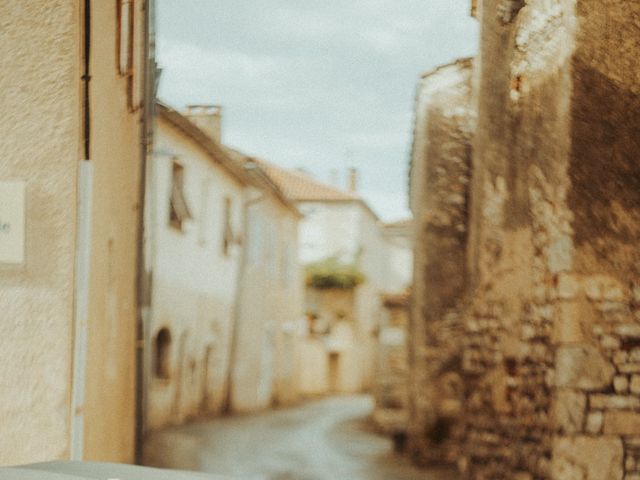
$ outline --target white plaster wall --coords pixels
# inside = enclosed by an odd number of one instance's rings
[[[300,227],[301,243],[301,263],[305,264],[314,261],[322,260],[332,256],[339,256],[345,261],[357,261],[366,281],[355,290],[355,313],[354,338],[350,348],[342,354],[341,375],[345,379],[344,388],[350,392],[368,388],[371,384],[375,359],[376,341],[374,336],[381,309],[380,296],[387,283],[387,246],[382,234],[380,224],[373,214],[361,202],[301,202],[298,207],[305,215]],[[309,391],[320,389],[310,380],[304,379],[305,389]],[[303,354],[303,359],[310,360],[315,357],[311,350]],[[304,349],[316,349],[312,343],[305,342]],[[316,366],[302,366],[306,370],[312,371]]]
[[[361,246],[362,244],[361,268],[365,276],[365,281],[356,291],[355,307],[360,328],[358,334],[359,365],[361,365],[361,387],[366,390],[371,387],[375,363],[375,353],[377,349],[377,341],[375,337],[375,332],[379,322],[382,309],[381,302],[381,293],[385,290],[387,260],[385,244],[382,234],[380,223],[364,209],[360,218]]]
[[[232,386],[232,408],[236,411],[252,411],[268,407],[272,402],[287,403],[296,399],[299,388],[297,366],[299,335],[297,327],[303,312],[302,303],[302,280],[298,260],[298,219],[296,213],[282,205],[265,189],[258,201],[252,203],[248,209],[248,230],[245,239],[247,254],[245,269],[242,275],[237,340]]]
[[[76,174],[79,157],[80,110],[79,33],[79,2],[24,0],[0,2],[0,60],[3,72],[0,76],[0,94],[2,109],[0,120],[0,180],[23,180],[27,184],[26,264],[16,267],[0,265],[0,464],[4,465],[64,458],[69,456],[71,363],[75,230]]]
[[[362,214],[363,207],[358,202],[299,202],[298,207],[304,216],[300,224],[300,261],[304,264],[325,259],[332,256],[337,256],[348,261],[354,260],[360,246],[359,231],[359,219]]]
[[[155,428],[167,423],[178,422],[198,412],[206,395],[206,408],[211,411],[219,409],[223,401],[229,360],[233,311],[237,288],[240,246],[235,243],[224,256],[222,245],[224,226],[224,198],[229,197],[232,203],[232,230],[237,237],[241,236],[243,187],[220,166],[212,164],[208,156],[197,145],[160,118],[158,126],[153,169],[154,227],[153,244],[152,339],[163,326],[170,329],[172,338],[171,357],[172,374],[170,380],[157,379],[151,371],[150,380],[148,427]],[[184,186],[185,196],[194,219],[185,223],[182,232],[169,225],[169,205],[173,157],[184,167]],[[209,377],[205,379],[205,357],[207,347],[211,348],[212,356],[209,363]]]
[[[402,232],[397,233],[393,232],[384,232],[384,237],[386,254],[386,270],[384,288],[385,292],[401,292],[411,286],[413,273],[413,250],[410,237],[408,233]]]

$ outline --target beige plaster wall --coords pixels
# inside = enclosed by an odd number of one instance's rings
[[[0,180],[23,180],[27,185],[26,262],[21,266],[0,265],[0,380],[0,464],[12,464],[62,458],[69,456],[71,366],[76,190],[76,172],[79,155],[80,74],[79,43],[80,28],[78,2],[28,0],[0,3],[0,60],[3,66],[0,82],[2,113],[0,122]]]
[[[141,109],[131,113],[128,107],[126,78],[119,75],[116,66],[116,11],[114,3],[94,0],[92,6],[91,111],[91,159],[94,163],[92,243],[86,378],[85,431],[85,459],[98,461],[131,462],[134,458],[135,403],[136,251],[137,230],[140,208],[138,201],[141,167]],[[137,0],[134,17],[137,40],[134,55],[141,59],[143,47],[139,39],[144,33],[142,7],[144,2]],[[138,69],[134,74],[134,88],[140,91],[143,72]]]

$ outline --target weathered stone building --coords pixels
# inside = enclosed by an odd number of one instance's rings
[[[375,405],[373,416],[374,423],[382,432],[394,435],[398,440],[406,438],[406,433],[409,416],[409,372],[408,338],[409,292],[383,295],[383,311],[379,325],[378,346],[378,352],[376,362],[376,374],[373,390]]]
[[[466,59],[442,67],[424,75],[419,84],[416,103],[416,119],[411,164],[410,204],[414,215],[415,242],[410,345],[412,363],[415,367],[411,376],[411,403],[412,419],[409,425],[409,449],[418,461],[454,460],[459,453],[461,429],[462,371],[462,345],[464,325],[461,308],[467,283],[466,268],[468,189],[470,179],[471,145],[474,116],[471,100],[472,60]]]
[[[640,237],[640,168],[636,159],[640,144],[640,67],[638,63],[640,5],[636,2],[481,0],[476,13],[481,24],[481,48],[473,76],[473,104],[477,111],[477,125],[473,136],[466,246],[458,251],[465,263],[441,281],[467,293],[455,301],[456,310],[464,311],[463,340],[459,348],[464,384],[463,441],[448,435],[462,467],[473,479],[631,479],[639,477],[640,413],[639,364],[640,332],[638,305],[640,298],[637,242]],[[439,336],[429,334],[433,319],[422,312],[419,302],[441,301],[442,287],[429,291],[416,269],[413,325],[427,345]],[[453,261],[449,245],[430,245]],[[422,255],[430,256],[428,227]],[[427,405],[417,410],[422,416],[432,408]],[[424,192],[437,194],[437,188],[427,186]],[[439,378],[428,373],[426,382]],[[432,226],[431,236],[441,232]]]

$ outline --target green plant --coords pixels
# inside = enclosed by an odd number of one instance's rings
[[[335,257],[328,257],[330,258],[309,264],[305,268],[305,281],[307,286],[319,289],[328,289],[333,288],[348,289],[352,289],[364,282],[365,278],[354,263],[346,263],[341,261]]]

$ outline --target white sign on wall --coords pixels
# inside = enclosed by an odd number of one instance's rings
[[[25,182],[15,181],[0,181],[0,263],[11,264],[23,264],[25,260],[25,207],[26,203],[25,186]]]

